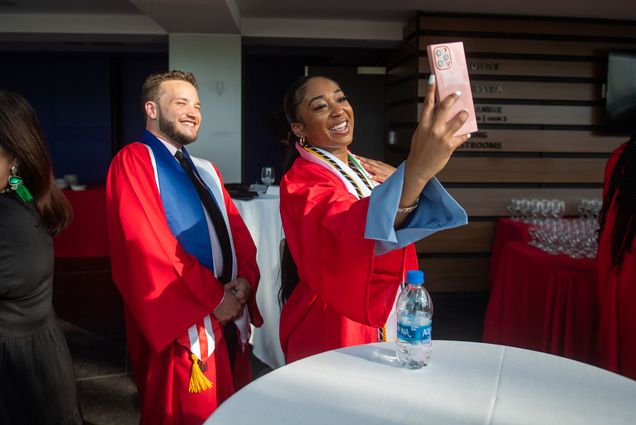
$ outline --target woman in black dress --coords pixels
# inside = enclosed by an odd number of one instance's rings
[[[53,257],[52,237],[68,225],[72,215],[70,207],[63,194],[54,184],[51,165],[37,118],[30,104],[20,95],[0,91],[0,424],[82,424],[82,419],[78,410],[75,381],[69,349],[52,307]]]

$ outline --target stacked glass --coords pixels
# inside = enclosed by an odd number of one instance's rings
[[[598,215],[602,204],[600,200],[592,199],[583,199],[577,209],[581,217],[565,218],[555,216],[543,218],[531,217],[529,231],[532,240],[529,244],[553,255],[564,254],[574,258],[595,258],[597,249]]]
[[[557,219],[563,216],[565,209],[565,201],[557,199],[527,199],[524,198],[520,199],[512,199],[507,208],[510,213],[513,220],[520,220],[524,222],[533,224],[541,222],[547,219]]]

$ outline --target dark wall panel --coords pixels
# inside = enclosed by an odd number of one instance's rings
[[[267,56],[262,55],[246,55],[244,60],[243,117],[243,172],[242,181],[246,183],[260,183],[260,171],[263,166],[276,166],[276,176],[275,183],[278,184],[283,171],[283,165],[287,146],[281,142],[281,137],[286,137],[286,129],[278,130],[276,115],[282,113],[283,96],[287,87],[298,78],[304,75],[305,59],[301,57]],[[283,119],[283,129],[285,124]]]
[[[142,132],[145,127],[145,115],[142,110],[141,103],[141,88],[146,77],[154,73],[166,71],[169,66],[167,55],[157,54],[155,55],[137,55],[122,57],[114,61],[111,67],[112,71],[112,80],[114,99],[116,113],[113,117],[113,126],[116,130],[113,136],[113,149],[115,153],[124,145],[139,139]]]
[[[120,140],[130,141],[137,138],[145,125],[139,104],[141,85],[145,77],[151,73],[166,70],[168,65],[167,54],[139,54],[104,52],[71,53],[65,52],[0,52],[0,89],[20,93],[33,105],[42,126],[53,162],[54,172],[58,178],[68,174],[78,174],[80,183],[103,184],[113,154],[122,144]]]
[[[53,88],[52,105],[52,124],[48,134],[55,171],[58,177],[67,174],[77,174],[81,183],[95,183],[104,181],[110,160],[111,142],[111,95],[109,58],[101,57],[91,58],[54,58],[53,71],[50,77]]]

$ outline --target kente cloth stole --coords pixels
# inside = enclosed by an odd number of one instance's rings
[[[348,164],[346,164],[334,155],[320,148],[311,145],[306,142],[297,142],[296,147],[302,158],[308,161],[319,165],[328,170],[339,178],[343,182],[350,193],[360,199],[370,196],[373,188],[378,185],[367,173],[356,158],[348,151]],[[383,327],[378,329],[378,342],[387,342],[387,333],[386,324]]]
[[[345,185],[348,191],[359,199],[370,196],[372,190],[377,184],[368,174],[352,154],[348,151],[348,165],[332,154],[320,148],[311,145],[305,142],[297,142],[296,147],[301,157],[308,161],[319,165],[328,170],[339,178]]]
[[[146,130],[142,137],[142,141],[150,150],[156,180],[169,228],[181,246],[187,253],[196,257],[199,262],[216,276],[214,262],[212,238],[204,210],[197,192],[186,172],[162,142]],[[207,315],[189,328],[187,332],[177,338],[177,342],[189,350],[193,362],[190,386],[190,392],[200,392],[213,386],[202,373],[207,369],[207,361],[215,349],[215,341],[211,315]],[[201,179],[217,202],[227,224],[228,220],[219,179],[216,175],[216,179],[208,178]],[[230,231],[233,261],[232,268],[232,279],[236,278],[236,259]],[[202,238],[201,235],[210,235]]]

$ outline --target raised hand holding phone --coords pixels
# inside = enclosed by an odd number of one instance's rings
[[[429,78],[428,84],[426,88],[425,99],[418,124],[412,137],[409,153],[407,157],[403,184],[399,207],[404,208],[414,205],[419,198],[426,184],[445,167],[453,152],[470,137],[470,133],[457,134],[459,129],[464,125],[469,115],[467,111],[461,111],[453,117],[448,113],[458,100],[460,96],[453,94],[446,97],[435,107],[435,77],[433,73]],[[397,216],[394,223],[395,229],[402,225],[406,217],[403,213]]]
[[[461,135],[474,132],[478,130],[466,60],[462,41],[452,43],[434,44],[427,47],[428,58],[431,70],[435,76],[437,89],[436,94],[438,102],[444,99],[449,95],[458,91],[462,93],[457,100],[451,107],[447,116],[449,120],[456,116],[461,110],[466,110],[469,115],[467,120],[454,135]]]

